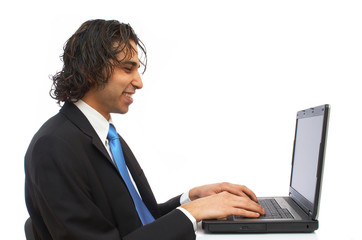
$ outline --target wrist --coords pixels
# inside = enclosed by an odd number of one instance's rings
[[[197,200],[196,202],[192,202],[181,205],[180,207],[186,210],[189,214],[193,216],[193,217],[196,221],[197,222],[201,221],[203,219],[200,216],[200,214],[199,209],[200,211],[198,204],[195,203],[198,202]]]

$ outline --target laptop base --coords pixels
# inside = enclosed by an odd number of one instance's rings
[[[202,227],[206,232],[213,233],[309,233],[313,232],[318,229],[318,220],[305,220],[290,222],[286,222],[284,225],[279,222],[267,221],[262,222],[264,223],[243,223],[232,221],[209,220],[202,222]]]

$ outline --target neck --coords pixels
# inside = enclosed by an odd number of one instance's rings
[[[103,111],[102,110],[99,106],[96,101],[92,100],[94,99],[86,96],[84,96],[81,100],[83,101],[91,107],[98,112],[108,121],[109,121],[111,117],[110,114],[110,113]]]

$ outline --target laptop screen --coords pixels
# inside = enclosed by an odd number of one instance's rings
[[[322,133],[323,125],[323,115],[319,116],[316,116],[298,119],[295,142],[293,170],[292,174],[291,187],[293,188],[307,199],[309,202],[314,203],[316,189],[317,179],[317,174],[319,154]]]
[[[329,112],[329,105],[324,105],[297,112],[297,118],[293,157],[293,163],[290,186],[290,197],[297,202],[310,217],[315,218],[317,215],[322,177],[325,146]]]

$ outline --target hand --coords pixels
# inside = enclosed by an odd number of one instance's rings
[[[246,217],[255,218],[265,214],[265,210],[258,204],[249,198],[250,197],[239,196],[225,191],[220,193],[214,194],[207,197],[201,198],[185,204],[181,206],[185,209],[198,221],[205,219],[214,219],[223,218],[232,215],[237,215]]]
[[[244,197],[246,197],[250,199],[255,202],[258,202],[257,198],[253,191],[252,191],[248,188],[246,186],[228,183],[224,182],[225,183],[221,183],[206,185],[194,188],[189,191],[189,197],[191,201],[201,198],[217,194],[223,192],[228,192],[237,196]]]

